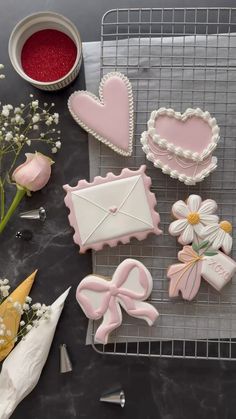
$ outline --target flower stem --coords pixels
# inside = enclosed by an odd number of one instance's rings
[[[14,198],[6,214],[0,223],[0,234],[2,233],[8,222],[15,211],[20,202],[24,196],[26,192],[26,189],[21,187],[17,185],[17,190]]]

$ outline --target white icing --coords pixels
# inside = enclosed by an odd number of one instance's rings
[[[158,145],[180,156],[197,161],[202,160],[212,153],[216,146],[219,140],[219,128],[216,122],[216,119],[211,117],[210,113],[208,111],[204,112],[199,108],[195,109],[189,108],[182,114],[180,112],[176,112],[170,108],[160,108],[160,109],[152,111],[151,116],[147,124],[148,128],[148,133]],[[212,136],[211,141],[206,149],[200,154],[191,150],[187,150],[180,147],[181,146],[176,146],[165,139],[160,137],[156,132],[155,125],[156,118],[161,115],[165,115],[173,117],[178,120],[186,121],[187,118],[194,116],[200,117],[206,121],[212,129]]]
[[[211,157],[209,165],[199,173],[192,176],[188,176],[178,170],[173,170],[168,166],[163,164],[161,160],[156,158],[150,150],[148,141],[149,137],[149,133],[146,131],[141,134],[141,144],[143,145],[142,150],[145,152],[147,160],[152,162],[155,167],[161,169],[163,173],[169,175],[172,179],[177,179],[182,182],[189,186],[197,183],[202,181],[212,173],[217,167],[217,159],[215,156]],[[181,164],[181,165],[175,156],[175,161],[179,164],[183,171],[187,167]],[[176,156],[181,156],[181,150],[176,149]],[[195,167],[204,166],[203,162],[198,162],[198,166]]]
[[[95,243],[100,241],[112,239],[120,236],[150,229],[154,227],[151,213],[147,199],[142,177],[141,175],[131,177],[113,181],[72,192],[72,200],[82,243],[84,245]]]
[[[207,226],[203,227],[202,231],[201,232],[201,238],[208,241],[212,244],[211,245],[213,249],[217,250],[221,248],[227,254],[229,254],[232,248],[232,239],[231,235],[223,230],[218,223],[214,223],[214,224]]]
[[[201,276],[211,285],[219,292],[230,280],[236,271],[236,265],[235,261],[225,255],[221,252],[219,252],[214,256],[205,256],[202,261],[202,265]]]
[[[217,205],[215,201],[210,199],[203,201],[200,196],[192,194],[188,198],[186,203],[181,200],[178,201],[173,204],[172,209],[173,214],[177,219],[170,224],[169,229],[169,233],[174,236],[179,236],[179,242],[184,245],[189,244],[193,242],[198,242],[200,237],[202,237],[202,230],[205,225],[209,225],[214,223],[218,221],[218,216],[213,213],[217,210]],[[188,215],[191,213],[197,213],[199,217],[199,223],[195,224],[190,224],[188,220]]]
[[[2,366],[0,377],[0,415],[1,419],[8,419],[12,414],[19,403],[31,392],[38,382],[43,368],[47,359],[57,325],[66,299],[70,289],[68,289],[52,304],[51,309],[50,319],[43,319],[39,320],[39,326],[30,330],[26,336],[25,340],[21,340],[15,347],[5,360]]]

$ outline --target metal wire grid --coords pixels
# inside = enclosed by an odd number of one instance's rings
[[[187,303],[180,300],[171,303],[168,297],[167,267],[177,261],[178,246],[175,239],[168,235],[168,227],[171,220],[171,206],[177,199],[185,199],[191,193],[196,193],[205,198],[212,198],[218,202],[220,219],[227,219],[236,225],[236,193],[235,189],[236,175],[236,145],[235,141],[236,115],[236,33],[236,8],[179,8],[177,9],[120,9],[107,11],[102,20],[101,35],[101,76],[110,71],[121,71],[129,77],[133,87],[135,106],[135,140],[133,156],[129,158],[120,157],[101,144],[99,158],[99,172],[103,177],[109,170],[118,174],[123,167],[138,168],[142,163],[147,163],[147,173],[152,177],[152,189],[156,194],[163,232],[163,236],[157,237],[151,236],[143,242],[132,241],[130,245],[120,245],[113,249],[107,247],[93,255],[94,271],[100,274],[111,276],[118,264],[127,257],[133,257],[143,262],[151,272],[154,279],[154,286],[151,301],[161,314],[159,320],[152,329],[140,321],[124,316],[123,326],[112,335],[112,343],[105,346],[93,345],[94,349],[102,353],[112,354],[217,359],[236,359],[236,286],[236,278],[219,294],[204,282],[195,302]],[[152,110],[161,106],[172,107],[182,112],[188,107],[200,107],[208,110],[216,117],[221,129],[221,141],[215,154],[218,158],[218,169],[214,174],[195,187],[188,187],[164,174],[146,161],[140,142],[140,133],[146,129],[146,123]],[[93,336],[98,324],[93,323]],[[236,253],[234,249],[231,257],[235,259]]]

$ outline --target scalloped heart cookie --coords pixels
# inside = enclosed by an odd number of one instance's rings
[[[105,75],[102,79],[99,88],[99,98],[88,91],[78,91],[73,93],[68,100],[68,107],[71,114],[75,120],[80,126],[97,139],[108,146],[114,151],[124,156],[129,156],[132,154],[133,134],[134,133],[133,102],[132,86],[127,77],[121,73],[117,72],[112,72]]]

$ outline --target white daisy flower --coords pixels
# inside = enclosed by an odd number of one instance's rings
[[[211,224],[218,223],[219,217],[214,214],[217,209],[217,205],[215,201],[211,199],[207,199],[203,201],[200,196],[196,195],[190,195],[188,198],[186,203],[181,200],[178,201],[173,205],[172,210],[173,214],[177,219],[170,224],[169,229],[169,233],[174,236],[179,236],[178,242],[184,245],[194,242],[199,242],[199,238],[203,227]]]
[[[215,250],[217,250],[221,248],[225,252],[223,253],[229,254],[231,250],[232,246],[232,238],[230,234],[232,231],[232,226],[230,222],[226,221],[221,221],[219,224],[217,223],[203,227],[202,231],[201,232],[201,237],[205,240],[209,241],[210,244],[211,242],[211,247]]]

